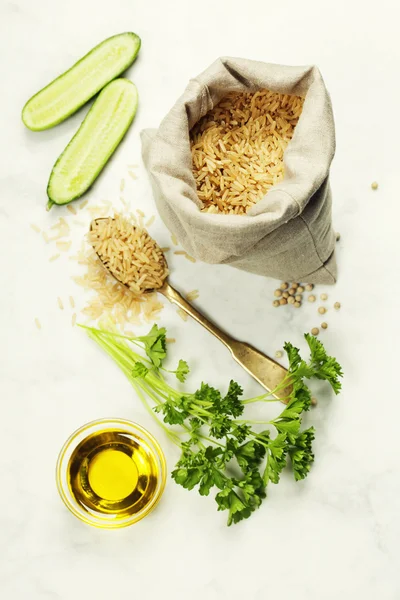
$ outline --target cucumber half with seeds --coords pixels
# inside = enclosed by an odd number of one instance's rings
[[[98,96],[79,129],[55,164],[50,177],[47,190],[49,199],[48,209],[54,204],[63,205],[77,199],[84,194],[93,183],[123,138],[132,122],[136,113],[138,104],[138,96],[136,86],[127,79],[119,78],[108,84]]]
[[[67,71],[60,76],[32,97],[25,105],[22,112],[22,120],[29,129],[36,131],[48,129],[61,122],[74,113],[111,81],[117,77],[133,63],[140,49],[141,40],[135,33],[127,32],[110,37],[94,48]]]

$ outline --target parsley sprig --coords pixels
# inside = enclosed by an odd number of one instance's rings
[[[304,381],[314,378],[328,381],[336,395],[340,392],[342,369],[336,359],[328,355],[322,343],[310,334],[304,334],[311,354],[307,362],[301,357],[299,349],[287,342],[284,346],[289,362],[288,374],[275,390],[250,399],[242,399],[243,389],[235,382],[231,380],[225,393],[205,383],[193,393],[177,390],[167,382],[164,373],[174,374],[182,384],[190,371],[186,361],[180,360],[176,369],[172,371],[164,369],[163,362],[167,355],[166,330],[154,325],[148,335],[139,337],[124,336],[115,331],[85,327],[89,335],[112,357],[129,379],[145,406],[176,445],[180,447],[181,455],[171,475],[175,482],[188,490],[197,488],[200,495],[208,496],[212,490],[219,510],[228,512],[228,526],[249,517],[263,502],[269,482],[277,485],[284,467],[289,466],[297,482],[308,475],[314,459],[312,444],[315,434],[314,427],[302,429],[302,417],[311,407],[311,392]],[[274,419],[266,421],[253,421],[243,418],[246,405],[256,402],[278,402],[274,395],[277,391],[287,387],[291,390],[283,410]],[[259,432],[256,427],[261,424],[269,427]]]

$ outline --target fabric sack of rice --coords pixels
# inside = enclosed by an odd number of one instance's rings
[[[319,70],[315,67],[292,67],[235,58],[220,58],[198,77],[190,81],[185,91],[162,122],[158,130],[142,131],[142,154],[149,174],[159,213],[167,226],[189,254],[207,263],[227,264],[250,272],[283,280],[330,284],[336,282],[335,237],[331,220],[331,193],[329,183],[329,171],[335,148],[335,130],[330,98]]]

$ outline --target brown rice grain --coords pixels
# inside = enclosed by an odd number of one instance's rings
[[[188,316],[186,312],[181,309],[178,309],[177,312],[181,319],[186,322],[188,318]]]
[[[75,207],[70,204],[67,205],[67,210],[74,215],[78,214],[77,213],[76,209],[75,208]]]
[[[75,326],[76,322],[77,315],[75,314],[77,313],[73,313],[72,317],[71,318],[71,322],[72,326]]]
[[[145,227],[147,228],[149,227],[154,223],[155,219],[155,215],[154,215],[145,223]]]
[[[30,226],[34,232],[35,231],[36,233],[40,233],[41,231],[41,229],[36,225],[32,223]]]
[[[69,296],[69,301],[71,308],[75,308],[75,302],[73,297],[71,296]]]
[[[64,251],[69,251],[70,248],[72,243],[71,241],[56,241],[56,245],[59,250]]]
[[[64,306],[62,301],[60,297],[58,297],[57,300],[59,308],[62,310],[64,309]]]
[[[196,289],[186,294],[186,298],[188,301],[192,301],[196,300],[199,296],[199,291],[200,290]]]
[[[35,318],[35,324],[36,326],[40,331],[41,327],[42,327],[40,322],[38,318]]]
[[[49,258],[49,262],[52,262],[56,260],[60,257],[60,253],[58,253],[54,255]]]
[[[193,263],[196,263],[197,261],[196,259],[187,253],[184,254],[184,255],[186,259]]]

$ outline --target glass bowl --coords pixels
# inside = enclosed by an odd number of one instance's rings
[[[99,528],[120,528],[133,524],[145,517],[157,504],[164,490],[166,481],[166,462],[161,447],[151,434],[138,424],[127,420],[113,418],[94,421],[84,425],[72,434],[66,441],[59,454],[56,467],[56,477],[58,490],[63,501],[69,510],[83,522]],[[110,488],[114,495],[104,491],[111,478],[114,487]],[[102,481],[98,475],[100,467],[109,478]],[[132,489],[126,489],[127,482],[126,473],[131,477]],[[123,488],[128,495],[119,498],[118,493],[122,494]],[[110,462],[110,459],[120,458],[117,462]],[[114,454],[110,458],[110,451]]]

